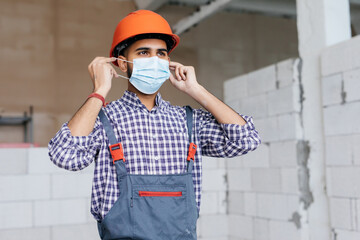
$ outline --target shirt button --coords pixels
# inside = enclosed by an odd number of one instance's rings
[[[157,137],[155,133],[153,136],[153,139],[156,139]]]
[[[160,159],[158,158],[160,157],[156,156],[153,158],[157,161]]]

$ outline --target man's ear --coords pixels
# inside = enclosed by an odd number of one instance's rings
[[[118,58],[117,61],[119,67],[122,72],[126,73],[127,71],[127,62],[119,60]],[[125,60],[127,59],[123,56],[121,55],[117,57],[121,59],[123,60]]]

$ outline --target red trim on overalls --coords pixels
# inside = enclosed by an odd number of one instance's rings
[[[197,149],[197,145],[193,143],[190,143],[188,154],[187,159],[187,161],[190,161],[192,159],[194,161],[195,154]]]
[[[123,152],[122,144],[121,143],[117,143],[109,146],[111,155],[113,159],[113,164],[115,164],[115,161],[122,160],[123,160],[124,163],[125,161],[125,160]]]

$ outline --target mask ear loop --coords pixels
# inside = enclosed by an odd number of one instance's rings
[[[117,77],[120,77],[126,79],[131,79],[129,78],[124,76],[117,73],[116,72]],[[114,57],[114,58],[119,60],[122,61],[130,63],[134,63],[131,61],[129,61]]]

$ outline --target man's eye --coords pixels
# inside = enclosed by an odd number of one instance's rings
[[[158,55],[161,56],[165,56],[167,55],[163,52],[158,52]]]
[[[143,51],[139,52],[139,55],[146,55],[148,53],[146,51]]]

